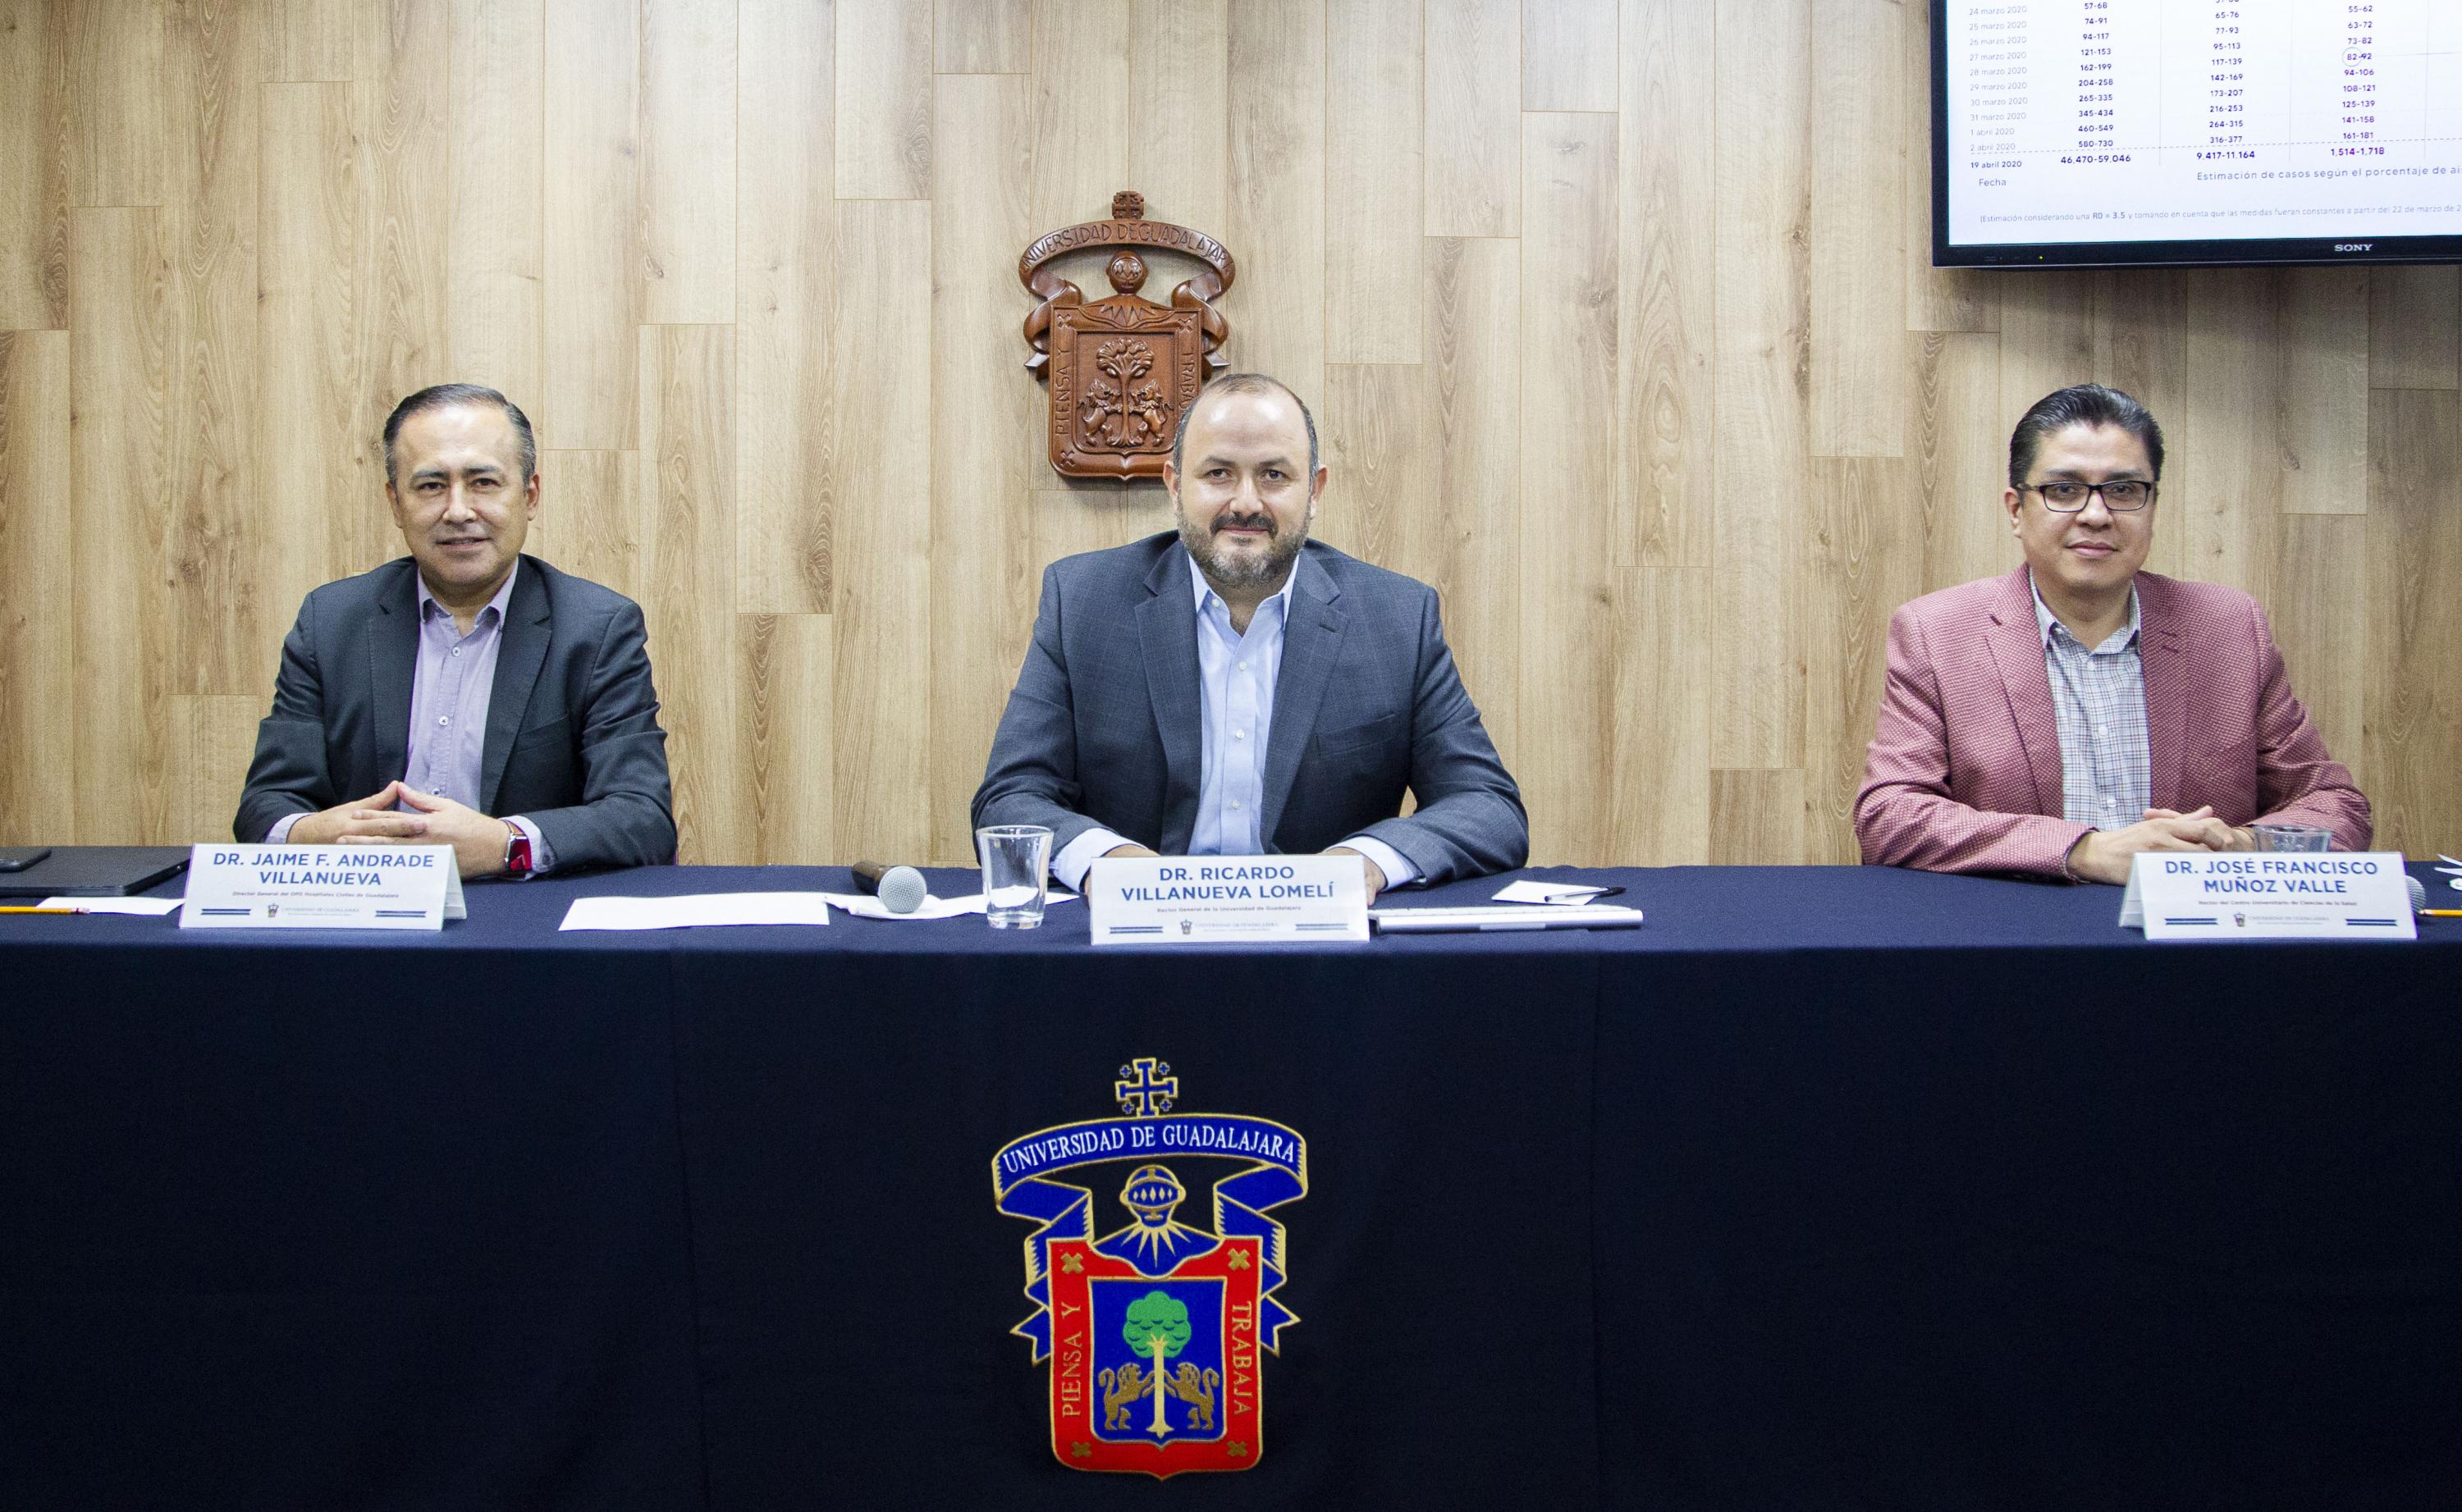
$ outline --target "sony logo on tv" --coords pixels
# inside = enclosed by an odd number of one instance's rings
[[[2343,243],[2334,245],[2333,250],[2337,253],[2364,253],[2373,249],[2373,243]]]

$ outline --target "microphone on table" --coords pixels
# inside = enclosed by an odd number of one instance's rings
[[[888,911],[901,914],[914,912],[928,897],[928,884],[918,869],[904,865],[887,865],[874,862],[860,862],[852,867],[857,892],[877,897]]]
[[[2427,890],[2420,879],[2414,876],[2406,876],[2411,909],[2415,914],[2427,909]]]

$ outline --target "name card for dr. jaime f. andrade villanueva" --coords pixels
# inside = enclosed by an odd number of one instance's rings
[[[465,918],[463,887],[451,845],[343,845],[302,847],[257,844],[217,844],[193,847],[181,925],[184,928],[326,928],[440,929],[444,920]]]
[[[1369,937],[1364,870],[1359,857],[1348,855],[1101,859],[1093,862],[1084,888],[1093,944],[1190,944],[1287,940],[1366,941]]]
[[[2135,856],[2118,921],[2123,927],[2143,926],[2148,939],[2416,939],[2403,858],[2397,853],[2148,853]]]

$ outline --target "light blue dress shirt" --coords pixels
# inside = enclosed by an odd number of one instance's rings
[[[2103,830],[2118,830],[2140,821],[2151,800],[2151,761],[2143,671],[2140,606],[2132,586],[2127,623],[2098,647],[2087,648],[2056,619],[2028,573],[2044,650],[2063,771],[2063,819]]]
[[[1265,850],[1262,830],[1265,757],[1291,593],[1291,581],[1257,607],[1244,634],[1233,628],[1226,603],[1208,585],[1193,557],[1188,557],[1189,575],[1197,607],[1199,662],[1202,691],[1200,795],[1188,852],[1192,855],[1256,855]],[[1051,862],[1052,877],[1070,889],[1080,889],[1091,862],[1114,847],[1134,842],[1099,827],[1080,833]],[[1354,836],[1340,842],[1374,862],[1391,888],[1417,879],[1416,868],[1391,846],[1371,837]]]

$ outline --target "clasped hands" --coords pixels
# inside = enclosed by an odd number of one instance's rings
[[[1388,881],[1380,867],[1364,854],[1344,846],[1334,846],[1321,854],[1353,856],[1359,860],[1363,867],[1367,902],[1372,905]],[[1158,858],[1160,853],[1142,845],[1132,843],[1114,847],[1104,853],[1105,858]]]
[[[373,795],[305,816],[294,823],[286,839],[289,844],[451,844],[461,875],[465,880],[500,874],[511,834],[510,825],[446,798],[428,794],[397,780]],[[396,804],[406,804],[413,812],[398,812]]]
[[[2133,856],[2140,852],[2206,852],[2243,851],[2255,848],[2253,830],[2232,826],[2214,817],[2211,804],[2184,813],[2162,808],[2147,808],[2143,821],[2118,830],[2091,832],[2082,838],[2068,854],[2069,870],[2083,880],[2124,884],[2129,877]]]

